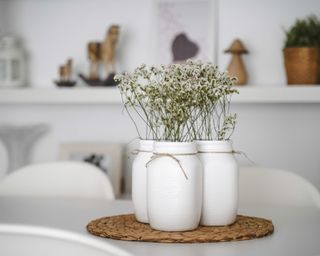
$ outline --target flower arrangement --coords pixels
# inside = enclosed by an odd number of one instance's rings
[[[124,106],[130,117],[134,123],[140,138],[170,141],[215,140],[228,140],[232,134],[236,123],[236,115],[230,113],[230,101],[231,95],[238,92],[233,86],[237,78],[229,76],[227,72],[220,72],[217,67],[210,63],[203,63],[199,61],[188,60],[185,64],[173,64],[166,66],[162,65],[158,67],[142,65],[135,69],[133,73],[117,74],[115,78],[121,93]],[[137,118],[142,120],[145,125],[145,134],[142,136],[136,121]]]

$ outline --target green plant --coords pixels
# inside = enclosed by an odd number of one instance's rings
[[[320,47],[320,22],[316,16],[312,15],[304,19],[298,19],[295,23],[289,30],[285,31],[286,36],[285,45],[284,47]]]
[[[220,72],[217,67],[210,63],[205,63],[189,60],[185,63],[181,64],[172,64],[167,66],[153,67],[147,67],[144,64],[137,68],[131,73],[119,74],[115,77],[123,99],[124,106],[135,125],[140,138],[173,141],[212,140],[214,139],[219,140],[229,139],[235,127],[236,116],[229,113],[230,98],[233,93],[237,93],[236,89],[232,87],[236,79],[233,77],[229,76],[227,72]],[[142,135],[136,121],[137,118],[142,120],[145,124],[145,135],[141,136]]]

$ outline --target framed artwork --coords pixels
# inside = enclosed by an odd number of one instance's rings
[[[121,194],[122,174],[122,170],[123,150],[121,144],[95,143],[64,143],[60,145],[60,160],[69,160],[86,162],[94,165],[103,171],[109,178],[113,186],[114,192],[117,197]]]
[[[156,2],[157,30],[156,36],[157,38],[156,42],[157,62],[160,64],[165,64],[183,62],[188,59],[200,59],[204,61],[211,61],[216,63],[215,53],[217,37],[215,35],[216,30],[215,28],[217,17],[216,4],[216,0],[157,0]]]

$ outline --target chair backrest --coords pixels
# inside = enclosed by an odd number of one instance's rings
[[[0,183],[0,196],[22,196],[45,197],[59,197],[92,198],[99,198],[114,199],[114,193],[111,183],[106,175],[99,169],[91,164],[79,162],[67,161],[57,162],[30,165],[15,171],[4,178]]]
[[[301,206],[315,206],[320,208],[320,193],[312,184],[302,177],[294,173],[288,171],[258,167],[241,167],[239,175],[239,199],[240,203],[259,203]]]
[[[79,256],[132,256],[132,254],[110,243],[96,239],[92,236],[82,234],[59,229],[55,229],[46,227],[22,225],[16,224],[0,224],[0,239],[1,243],[0,250],[0,255],[29,256],[54,256],[58,255]]]

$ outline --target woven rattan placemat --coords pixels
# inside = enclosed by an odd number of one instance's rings
[[[133,241],[158,242],[165,243],[193,243],[216,242],[242,240],[248,240],[263,237],[273,233],[274,227],[272,221],[261,218],[238,215],[235,223],[229,226],[213,227],[209,227],[199,226],[196,230],[183,232],[165,232],[152,229],[150,225],[137,222],[133,214],[126,215],[121,215],[106,217],[91,221],[87,226],[87,230],[92,234],[97,236],[120,240]]]

